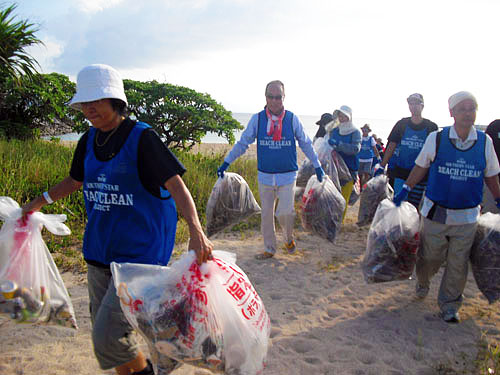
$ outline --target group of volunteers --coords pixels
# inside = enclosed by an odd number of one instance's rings
[[[114,368],[117,374],[154,374],[152,364],[139,349],[131,334],[132,328],[122,312],[110,270],[110,262],[124,262],[167,265],[174,246],[178,210],[188,224],[190,237],[188,248],[195,251],[199,264],[210,260],[213,245],[203,231],[192,196],[181,178],[186,169],[148,124],[127,117],[127,102],[121,77],[115,69],[102,63],[84,67],[78,74],[76,92],[69,105],[84,114],[93,126],[78,140],[68,177],[22,207],[26,218],[33,212],[82,188],[88,218],[83,241],[83,255],[88,267],[88,282],[94,351],[102,370]],[[423,244],[417,265],[417,295],[424,298],[428,291],[430,279],[437,271],[443,261],[447,261],[438,299],[445,321],[458,321],[458,312],[467,275],[467,264],[485,182],[500,207],[499,166],[491,138],[473,127],[477,108],[476,100],[470,93],[460,92],[449,98],[450,115],[455,119],[454,125],[436,133],[437,125],[422,118],[423,96],[414,93],[407,99],[412,116],[398,122],[391,133],[383,159],[371,136],[368,124],[361,131],[353,125],[351,108],[345,105],[320,121],[323,125],[337,117],[339,124],[332,130],[316,136],[328,138],[328,143],[344,160],[355,181],[361,172],[364,183],[370,177],[373,157],[380,162],[375,174],[383,173],[386,165],[395,190],[394,203],[399,204],[406,199],[417,206],[425,190],[420,212],[423,222],[422,236]],[[265,88],[266,105],[262,111],[253,115],[246,128],[217,171],[217,175],[222,178],[229,166],[257,139],[258,182],[261,205],[261,229],[265,251],[256,255],[257,260],[272,258],[278,249],[274,221],[276,215],[283,230],[286,248],[291,254],[297,249],[293,235],[294,217],[294,188],[298,170],[296,143],[313,164],[319,183],[323,180],[324,172],[311,140],[306,134],[299,118],[292,112],[284,109],[285,90],[282,81],[268,82]],[[342,194],[348,202],[353,186],[353,182],[342,187]],[[178,364],[173,360],[172,369]]]

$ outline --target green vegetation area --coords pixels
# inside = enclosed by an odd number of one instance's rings
[[[0,175],[1,196],[9,196],[21,205],[26,203],[38,196],[68,175],[75,146],[67,147],[60,144],[57,140],[49,142],[40,140],[10,140],[0,139],[0,164],[2,171]],[[69,196],[43,208],[41,212],[53,214],[67,214],[66,225],[71,229],[72,234],[68,236],[55,236],[44,229],[43,234],[46,243],[53,256],[56,263],[61,270],[86,271],[86,266],[81,253],[84,230],[86,223],[86,214],[82,192],[78,191]],[[212,189],[217,179],[216,170],[223,160],[224,154],[214,154],[206,155],[184,151],[175,151],[177,156],[187,169],[183,179],[191,193],[196,204],[200,221],[205,225],[205,213],[206,205]],[[231,165],[231,171],[240,174],[248,183],[255,197],[259,199],[258,193],[256,160],[241,158]],[[189,234],[187,226],[183,219],[179,217],[176,239],[177,244],[185,243],[188,239]],[[238,231],[249,227],[256,228],[260,225],[260,217],[256,216],[232,228],[232,230]]]

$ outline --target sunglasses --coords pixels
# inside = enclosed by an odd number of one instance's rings
[[[267,95],[265,96],[269,99],[280,100],[282,100],[284,96],[280,95],[275,96],[271,95]]]

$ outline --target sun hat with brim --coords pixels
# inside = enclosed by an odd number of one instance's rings
[[[367,131],[371,132],[371,128],[370,128],[369,124],[365,124],[362,128],[361,126],[362,131],[363,129],[367,129]]]
[[[323,126],[327,124],[332,121],[333,121],[333,115],[329,113],[324,113],[321,117],[321,119],[315,123],[318,125]]]
[[[352,110],[349,106],[345,105],[343,105],[337,110],[342,113],[346,116],[347,116],[350,122],[352,119]]]
[[[69,106],[77,110],[81,110],[81,103],[94,101],[102,99],[117,99],[121,100],[128,106],[128,102],[124,90],[123,81],[120,75],[115,69],[110,66],[102,64],[94,64],[83,68],[78,74],[77,79],[77,84],[76,93],[69,103]]]

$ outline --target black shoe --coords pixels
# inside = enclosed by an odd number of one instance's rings
[[[459,323],[459,321],[460,321],[458,312],[457,312],[453,310],[447,310],[447,311],[442,313],[442,318],[445,322],[450,323]]]
[[[152,364],[150,360],[148,358],[147,361],[147,366],[142,370],[137,372],[133,372],[132,375],[154,375],[154,372]]]

